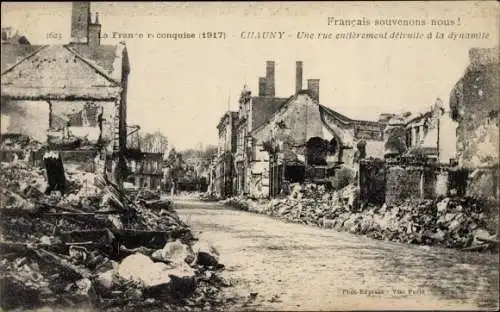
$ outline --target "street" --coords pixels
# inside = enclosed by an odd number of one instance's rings
[[[185,201],[175,203],[175,208],[181,217],[190,225],[201,241],[213,245],[221,255],[220,261],[226,265],[225,277],[234,285],[226,289],[227,296],[239,298],[229,308],[233,310],[301,310],[406,309],[494,309],[498,304],[498,255],[468,253],[450,249],[409,245],[379,241],[360,236],[296,224],[290,224],[262,215],[232,210],[215,203]]]

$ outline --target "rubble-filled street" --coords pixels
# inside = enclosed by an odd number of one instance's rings
[[[226,268],[223,274],[233,286],[226,289],[227,294],[238,298],[231,306],[231,310],[312,310],[391,309],[401,310],[417,306],[421,309],[490,309],[496,306],[498,298],[498,254],[465,252],[446,248],[410,245],[376,240],[366,237],[306,225],[286,223],[266,216],[240,211],[230,210],[220,204],[193,202],[180,202],[175,205],[179,214],[199,235],[200,240],[215,246],[219,250]]]
[[[67,179],[65,193],[53,192],[46,196],[47,184],[44,180],[43,171],[24,163],[2,164],[0,186],[2,200],[0,214],[0,261],[1,281],[0,308],[8,310],[35,308],[46,306],[66,308],[87,307],[93,310],[121,311],[134,309],[191,311],[196,310],[211,310],[221,305],[220,288],[227,284],[217,275],[225,267],[218,262],[218,252],[209,246],[197,243],[190,229],[177,215],[172,206],[172,202],[150,192],[142,191],[136,194],[119,192],[111,182],[97,174],[66,168],[65,175]]]

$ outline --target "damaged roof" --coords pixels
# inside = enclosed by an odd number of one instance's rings
[[[262,96],[252,97],[252,128],[257,129],[268,121],[289,99],[289,98],[268,97]]]
[[[13,98],[34,99],[48,98],[53,99],[83,99],[110,100],[117,97],[121,89],[122,75],[129,73],[128,58],[124,44],[90,47],[86,45],[52,45],[40,46],[9,44],[2,44],[1,81],[2,95]],[[127,71],[122,73],[122,69]]]
[[[374,121],[358,120],[351,119],[329,108],[322,105],[319,105],[320,116],[323,123],[331,132],[337,132],[333,129],[337,129],[339,125],[342,129],[350,128],[354,129],[354,138],[359,139],[364,139],[383,140],[383,130],[386,126],[382,123]]]
[[[1,72],[2,74],[7,70],[27,58],[31,55],[39,51],[39,50],[45,46],[39,45],[15,44],[1,44]]]
[[[377,127],[381,127],[382,125],[381,123],[376,121],[360,120],[352,119],[346,116],[339,113],[332,109],[322,105],[319,105],[320,113],[322,114],[326,114],[343,123],[344,124],[349,125],[353,124],[359,126]]]
[[[354,136],[357,138],[368,138],[376,140],[382,140],[382,133],[385,126],[384,124],[376,121],[356,120],[339,113],[336,111],[323,105],[317,104],[320,115],[321,121],[331,132],[338,133],[334,129],[342,128],[345,129],[349,128],[354,129]],[[259,131],[266,124],[270,121],[273,116],[283,109],[290,103],[300,94],[305,94],[311,97],[310,92],[300,92],[288,98],[253,97],[254,102],[258,103],[254,107],[254,124],[252,132]],[[255,111],[256,111],[260,114],[256,116]],[[257,101],[254,99],[260,99]]]
[[[117,58],[117,50],[118,46],[114,45],[103,45],[92,47],[87,45],[77,44],[71,44],[67,46],[67,47],[78,55],[92,62],[96,66],[104,70],[108,75],[113,76],[115,72],[119,72],[118,78],[121,76],[122,63],[114,65]]]

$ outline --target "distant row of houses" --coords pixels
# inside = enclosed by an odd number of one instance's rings
[[[333,109],[334,103],[323,104],[319,102],[320,79],[307,79],[307,88],[303,88],[303,62],[296,61],[296,92],[287,98],[277,97],[275,93],[275,61],[266,61],[266,77],[259,77],[259,94],[255,95],[245,86],[240,94],[238,111],[228,111],[223,114],[217,127],[219,135],[218,156],[212,161],[209,192],[219,197],[243,195],[255,198],[273,197],[279,194],[287,184],[309,182],[328,184],[339,168],[348,167],[356,170],[359,160],[365,158],[374,158],[385,159],[413,153],[418,154],[438,164],[455,165],[463,153],[463,148],[457,152],[457,120],[453,115],[453,109],[446,109],[441,99],[437,99],[427,112],[418,114],[405,113],[401,114],[383,113],[377,121],[359,120],[353,119],[341,114]],[[464,105],[462,109],[468,110],[473,109]],[[498,57],[493,63],[498,63]]]

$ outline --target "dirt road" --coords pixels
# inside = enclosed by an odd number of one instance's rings
[[[226,265],[225,276],[235,285],[227,290],[229,296],[239,297],[230,310],[291,310],[416,309],[493,309],[498,306],[498,255],[467,253],[449,249],[408,245],[374,240],[360,236],[296,224],[289,224],[263,215],[231,210],[216,204],[196,202],[178,202],[175,207],[179,213],[192,227],[194,232],[200,232],[199,238],[217,248],[221,255],[221,262]]]

